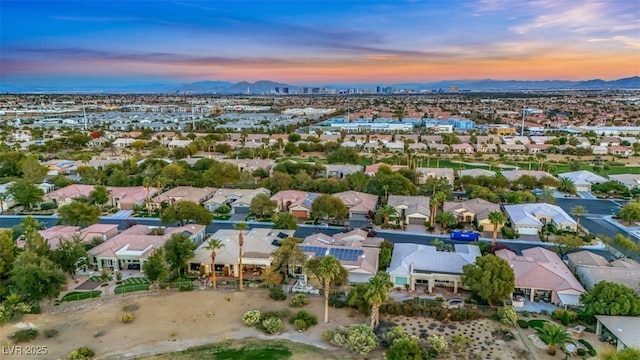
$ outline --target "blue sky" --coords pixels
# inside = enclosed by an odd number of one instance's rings
[[[154,82],[185,82],[203,80],[253,81],[263,79],[293,83],[343,83],[356,82],[385,83],[450,79],[563,79],[616,78],[640,74],[640,2],[633,0],[571,0],[380,1],[62,1],[2,0],[0,4],[0,83],[7,85],[49,85],[65,82],[79,83],[130,84]]]

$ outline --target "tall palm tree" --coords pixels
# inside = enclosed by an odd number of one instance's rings
[[[586,214],[588,213],[587,209],[583,206],[582,205],[578,205],[571,208],[571,214],[575,216],[576,216],[577,228],[577,232],[579,232],[580,218],[581,216]]]
[[[538,335],[543,342],[548,345],[547,352],[551,355],[555,355],[556,351],[556,346],[559,345],[561,346],[571,341],[571,337],[567,331],[563,328],[557,325],[549,323],[545,323],[542,328],[537,329]]]
[[[488,219],[493,226],[494,226],[493,230],[492,247],[496,248],[495,247],[497,237],[497,233],[498,227],[506,223],[506,218],[504,214],[500,211],[491,211],[488,215]]]
[[[149,217],[151,214],[151,196],[150,191],[154,184],[152,179],[149,177],[144,177],[142,186],[145,187],[146,191],[146,206],[148,211]]]
[[[330,291],[330,286],[332,282],[340,276],[342,270],[341,269],[342,266],[338,260],[333,256],[329,255],[322,258],[318,266],[318,275],[322,280],[324,284],[325,311],[324,314],[324,323],[328,323],[328,307]]]
[[[5,192],[0,192],[0,213],[4,212],[4,205],[6,201],[9,197],[9,193]]]
[[[163,187],[166,185],[166,179],[163,177],[159,175],[155,177],[153,181],[155,184],[157,188],[157,192],[156,196],[159,196],[162,192]]]
[[[239,290],[242,291],[243,289],[243,271],[242,258],[243,254],[244,236],[243,231],[248,230],[248,224],[244,222],[239,222],[234,225],[234,227],[238,232],[238,236],[239,254],[238,258],[239,276]]]
[[[575,183],[570,178],[564,177],[560,177],[560,182],[557,187],[559,191],[562,191],[571,194],[575,194],[577,189],[576,188]]]
[[[442,192],[437,192],[432,195],[432,196],[430,200],[430,204],[432,208],[430,221],[432,227],[435,226],[435,222],[437,214],[438,207],[446,200],[446,194]]]
[[[389,275],[385,272],[380,272],[370,279],[364,297],[372,305],[371,318],[371,327],[374,328],[379,325],[379,311],[380,305],[388,299],[388,291],[393,285],[389,279]]]
[[[215,265],[216,251],[221,249],[225,247],[225,244],[219,239],[209,239],[207,245],[203,248],[206,250],[211,250],[212,275],[212,279],[213,289],[217,289],[217,282],[215,269]]]
[[[384,216],[384,220],[383,220],[385,225],[389,222],[389,218],[392,216],[397,215],[397,211],[393,206],[389,205],[384,205],[376,211]]]

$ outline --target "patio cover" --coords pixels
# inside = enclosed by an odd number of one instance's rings
[[[640,317],[617,316],[595,315],[596,319],[626,346],[629,347],[640,347]]]
[[[558,296],[562,305],[567,306],[579,306],[580,304],[580,294],[560,293],[558,293]]]

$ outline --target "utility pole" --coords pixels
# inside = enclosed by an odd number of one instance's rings
[[[521,136],[524,136],[525,121],[526,109],[526,101],[525,99],[522,113],[522,121]]]
[[[86,106],[84,98],[83,100],[83,111],[84,125],[84,129],[86,132],[87,128],[87,124],[86,111]]]

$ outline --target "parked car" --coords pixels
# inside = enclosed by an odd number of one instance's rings
[[[353,230],[353,228],[352,227],[347,225],[348,226],[344,226],[342,230],[343,233],[347,233]]]
[[[362,228],[362,230],[367,231],[367,237],[376,237],[378,236],[377,232],[370,226],[366,226],[368,227]]]
[[[321,224],[317,224],[316,229],[322,229],[324,230],[329,229],[329,225],[326,223],[319,223]]]

